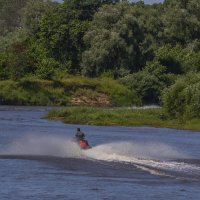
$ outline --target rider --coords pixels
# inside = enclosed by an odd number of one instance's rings
[[[77,128],[77,133],[76,131],[75,137],[77,141],[82,140],[84,140],[85,136],[85,134],[79,129],[81,128]]]

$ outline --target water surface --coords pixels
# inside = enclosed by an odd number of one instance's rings
[[[167,129],[143,127],[106,127],[75,125],[67,125],[57,121],[49,121],[42,118],[50,108],[42,107],[14,107],[0,106],[0,199],[21,200],[71,199],[75,200],[88,198],[88,200],[101,199],[167,199],[200,199],[200,133],[196,132],[171,129]],[[94,148],[82,152],[72,140],[77,127],[79,127],[86,133],[88,141]]]

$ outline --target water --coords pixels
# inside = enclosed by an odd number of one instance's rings
[[[0,200],[49,200],[53,199],[60,200],[65,199],[75,200],[88,198],[86,200],[103,199],[113,200],[132,199],[200,199],[200,133],[196,132],[171,129],[163,129],[144,127],[105,127],[74,125],[67,125],[57,121],[49,121],[42,118],[49,108],[37,107],[6,107],[0,106]],[[79,127],[86,133],[88,141],[94,148],[84,151],[80,150],[72,141],[73,136],[77,127]]]

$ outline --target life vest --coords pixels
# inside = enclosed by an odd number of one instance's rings
[[[80,140],[79,142],[79,146],[83,149],[90,147],[89,146],[88,142],[85,140]]]

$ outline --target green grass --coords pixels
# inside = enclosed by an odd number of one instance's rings
[[[99,125],[104,125],[127,126],[143,126],[162,127],[182,129],[200,130],[200,119],[196,119],[185,121],[187,122],[182,122],[178,120],[171,120],[163,119],[163,111],[161,108],[149,109],[141,109],[115,108],[111,109],[106,108],[84,107],[71,107],[67,108],[64,108],[50,111],[47,116],[48,119],[57,120],[61,120],[69,124],[76,124]]]
[[[116,81],[109,78],[86,78],[79,76],[71,76],[61,80],[41,80],[35,77],[27,77],[17,81],[9,80],[4,81],[0,81],[0,103],[6,105],[52,105],[73,105],[72,98],[80,98],[84,96],[85,99],[93,98],[93,100],[99,100],[96,98],[102,94],[107,98],[109,106],[114,106],[129,105],[137,103],[137,98],[134,97],[129,89],[123,85]],[[101,102],[97,102],[97,105],[102,103]]]
[[[63,89],[62,88],[54,87],[53,82],[51,81],[47,81],[34,79],[32,80],[23,79],[16,82],[11,80],[5,81],[1,81],[0,84],[0,100],[1,104],[10,105],[66,105],[69,101],[68,97],[65,94]]]

